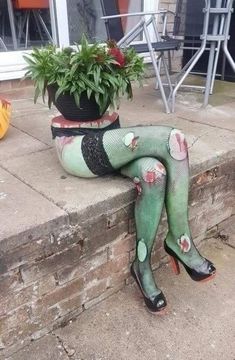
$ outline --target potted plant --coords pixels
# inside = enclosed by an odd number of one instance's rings
[[[27,69],[26,77],[30,77],[34,81],[35,87],[35,103],[40,94],[45,100],[45,93],[48,92],[48,104],[50,108],[52,102],[67,120],[73,120],[96,119],[101,118],[109,106],[117,110],[120,102],[120,97],[126,94],[128,99],[133,98],[131,81],[140,81],[144,73],[144,68],[143,59],[138,56],[133,48],[119,49],[114,41],[109,41],[105,44],[97,43],[89,44],[84,35],[80,45],[77,44],[75,48],[69,48],[57,49],[52,45],[39,49],[35,48],[30,55],[23,56],[27,63]]]

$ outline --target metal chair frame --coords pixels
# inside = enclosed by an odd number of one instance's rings
[[[53,40],[50,33],[47,28],[45,23],[39,11],[39,9],[26,9],[23,18],[23,20],[20,19],[18,34],[18,43],[20,44],[21,37],[22,37],[23,30],[25,27],[25,48],[29,47],[28,46],[29,34],[29,26],[30,14],[32,13],[34,17],[35,21],[41,40],[43,40],[43,36],[42,29],[43,29],[48,39],[53,44]]]
[[[100,17],[105,21],[108,36],[109,34],[109,21],[115,19],[126,17],[138,16],[140,19],[137,24],[120,39],[116,44],[121,47],[132,46],[139,53],[149,53],[155,73],[157,82],[165,108],[166,113],[170,113],[169,100],[166,94],[162,81],[160,73],[160,62],[161,60],[167,80],[167,84],[171,94],[173,91],[171,80],[167,64],[163,54],[167,51],[168,55],[170,50],[175,50],[179,48],[180,42],[173,39],[164,40],[160,35],[157,24],[156,17],[161,16],[163,25],[162,26],[162,33],[163,37],[166,36],[167,16],[170,12],[166,10],[161,10],[154,12],[140,12],[124,14],[118,14]],[[146,43],[142,44],[131,44],[142,32],[145,37]],[[152,25],[156,43],[151,40],[149,29]],[[146,16],[150,17],[146,20]]]
[[[205,0],[205,7],[203,10],[204,14],[203,29],[201,37],[201,45],[187,64],[183,68],[178,75],[172,92],[169,98],[169,102],[171,103],[171,111],[174,112],[175,108],[175,100],[177,92],[184,81],[206,50],[209,50],[209,56],[206,81],[205,87],[201,87],[205,90],[204,96],[203,107],[207,107],[209,100],[209,95],[213,93],[213,90],[217,67],[220,49],[222,49],[232,68],[235,72],[235,63],[228,49],[229,31],[231,19],[231,15],[233,11],[233,0],[216,0],[216,7],[211,7],[211,0]],[[212,13],[214,17],[212,28],[212,33],[209,32],[210,17]],[[195,88],[198,86],[189,86]]]

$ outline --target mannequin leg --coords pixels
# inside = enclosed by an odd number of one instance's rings
[[[148,157],[143,157],[130,163],[121,169],[122,174],[133,179],[137,189],[137,197],[135,205],[136,240],[136,254],[133,266],[136,276],[137,276],[143,291],[146,297],[153,299],[162,292],[156,287],[156,286],[152,272],[151,265],[151,253],[155,239],[158,226],[161,217],[163,205],[164,205],[166,172],[164,166],[156,159]],[[155,174],[155,178],[150,176],[151,172]]]
[[[189,172],[187,146],[185,138],[181,131],[167,126],[137,126],[129,128],[122,128],[98,133],[94,135],[74,137],[74,138],[57,147],[59,150],[59,156],[64,167],[69,173],[79,176],[86,177],[92,177],[102,175],[124,167],[135,160],[145,157],[151,157],[159,160],[164,165],[167,174],[165,202],[168,219],[169,231],[166,240],[167,245],[184,264],[192,269],[200,267],[199,272],[207,272],[207,275],[211,275],[211,271],[209,262],[205,263],[205,259],[198,252],[192,240],[188,222],[188,198]],[[157,177],[156,171],[152,169],[145,175],[145,182],[150,183],[155,181]]]
[[[192,268],[202,265],[205,260],[198,252],[191,238],[188,220],[188,198],[189,176],[189,170],[187,144],[183,133],[179,130],[165,126],[150,126],[142,127],[139,126],[131,128],[123,128],[105,132],[103,138],[103,146],[106,153],[112,166],[117,169],[129,162],[139,158],[147,156],[156,158],[165,166],[167,174],[166,195],[166,201],[165,201],[168,218],[169,231],[166,240],[167,245],[173,250],[186,265]],[[154,177],[154,174],[149,175]]]

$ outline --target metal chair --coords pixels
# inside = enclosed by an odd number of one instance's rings
[[[43,32],[44,32],[47,38],[50,42],[54,42],[53,41],[52,37],[46,25],[40,12],[40,10],[45,9],[49,9],[49,0],[33,0],[35,1],[27,0],[13,0],[13,8],[21,12],[18,23],[18,43],[20,43],[22,36],[24,28],[25,30],[25,48],[29,47],[28,46],[29,34],[29,26],[30,16],[33,15],[37,29],[42,41],[44,39]]]
[[[166,52],[169,56],[169,51],[174,50],[178,50],[180,46],[180,41],[169,37],[167,34],[167,15],[173,13],[166,10],[161,10],[154,12],[140,12],[124,14],[120,14],[118,8],[117,1],[106,0],[102,0],[101,3],[104,16],[102,18],[105,22],[108,38],[116,40],[118,46],[122,47],[131,46],[140,54],[149,53],[152,62],[161,96],[165,107],[165,111],[169,114],[170,110],[168,100],[162,81],[160,73],[160,64],[162,63],[165,73],[170,94],[173,90],[167,64],[164,55]],[[124,33],[121,19],[134,16],[139,18],[137,24],[125,34]],[[133,43],[137,38],[143,34],[145,38],[145,42],[139,43]],[[155,39],[152,42],[149,30],[152,27]],[[162,19],[162,30],[160,35],[159,24],[156,23]]]
[[[209,99],[209,95],[213,93],[213,90],[219,54],[221,48],[232,68],[235,72],[235,63],[228,49],[229,31],[231,19],[231,15],[233,11],[233,0],[200,0],[202,6],[201,13],[203,17],[203,24],[200,37],[200,44],[192,49],[198,49],[184,66],[178,75],[172,92],[170,96],[171,106],[172,113],[175,108],[175,99],[177,92],[187,77],[191,72],[196,64],[206,51],[209,51],[209,56],[206,77],[206,82],[204,87],[200,87],[205,89],[203,106],[205,107],[208,103]],[[198,29],[197,23],[192,20],[189,27],[192,34],[197,35]],[[185,23],[182,23],[177,26],[183,26],[183,30],[181,29],[187,41],[187,31]],[[183,0],[185,5],[190,0]],[[184,47],[188,47],[184,39]],[[203,8],[203,3],[205,4],[205,8]],[[193,85],[194,88],[199,87]],[[194,19],[196,19],[195,15]]]

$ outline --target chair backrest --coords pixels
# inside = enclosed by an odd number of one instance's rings
[[[105,23],[108,38],[113,39],[118,42],[119,40],[123,38],[124,34],[121,18],[113,18],[115,19],[106,20]],[[117,1],[113,0],[101,0],[101,4],[103,13],[104,16],[108,16],[115,15],[119,14],[119,10],[118,6]]]

